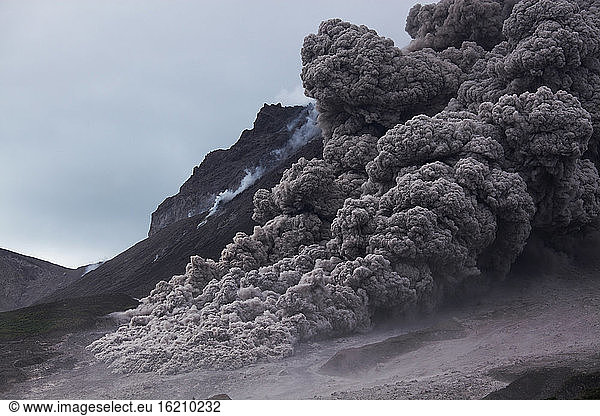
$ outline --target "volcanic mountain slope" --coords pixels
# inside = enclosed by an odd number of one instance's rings
[[[302,130],[302,126],[311,121],[308,127],[316,125],[316,113],[313,106],[304,107],[300,106],[285,107],[280,104],[272,105],[265,104],[258,114],[252,129],[243,131],[238,141],[228,150],[221,149],[210,152],[199,166],[195,167],[192,175],[181,187],[179,193],[164,200],[152,215],[149,237],[171,223],[202,213],[212,207],[218,194],[227,189],[235,189],[245,176],[253,174],[257,176],[262,172],[275,168],[284,159],[312,138],[311,134],[318,134],[318,130]]]
[[[136,297],[145,297],[160,280],[167,280],[170,276],[183,273],[191,256],[196,255],[217,260],[222,250],[237,232],[251,232],[256,223],[252,220],[254,192],[261,188],[269,189],[278,183],[284,170],[301,157],[311,159],[322,153],[322,142],[314,130],[301,128],[307,124],[314,125],[309,116],[311,107],[283,107],[279,105],[265,105],[258,114],[253,130],[243,132],[238,142],[228,150],[218,150],[208,155],[200,166],[195,168],[192,177],[183,185],[181,193],[164,201],[154,215],[150,236],[87,274],[77,282],[50,295],[43,301],[53,301],[61,299],[113,293],[127,294]],[[230,201],[219,205],[219,209],[200,227],[215,199],[215,195],[228,188],[238,188],[246,168],[260,167],[263,174]],[[193,200],[200,204],[201,212],[187,217]],[[155,225],[158,217],[163,218],[162,226]]]
[[[0,312],[29,306],[48,294],[67,286],[81,277],[85,270],[85,266],[75,269],[71,269],[38,259],[0,248]]]

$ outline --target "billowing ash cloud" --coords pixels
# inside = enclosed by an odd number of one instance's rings
[[[420,49],[426,47],[439,51],[452,47],[460,48],[464,41],[472,41],[488,51],[503,40],[502,30],[504,21],[511,13],[513,6],[519,0],[443,0],[437,3],[424,5],[418,4],[411,9],[407,19],[406,30],[414,40],[406,49],[411,50]]]
[[[377,311],[400,317],[405,311],[432,311],[446,295],[505,276],[533,233],[549,239],[573,239],[597,223],[600,212],[600,180],[597,172],[600,86],[600,9],[596,2],[580,0],[545,1],[444,0],[436,5],[418,6],[410,14],[407,29],[415,39],[406,52],[372,30],[333,19],[322,23],[317,34],[307,36],[302,51],[302,77],[307,95],[315,99],[324,141],[323,159],[296,161],[272,190],[260,189],[254,196],[256,226],[251,236],[239,232],[216,261],[193,257],[184,274],[162,283],[131,313],[131,322],[91,345],[91,349],[117,371],[179,372],[199,367],[231,368],[266,359],[277,359],[292,354],[296,343],[318,337],[329,337],[368,329]]]

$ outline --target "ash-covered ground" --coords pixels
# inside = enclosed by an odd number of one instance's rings
[[[2,398],[41,399],[107,399],[204,398],[223,393],[235,399],[290,399],[294,398],[355,399],[480,399],[533,370],[540,370],[544,381],[558,369],[561,375],[547,390],[546,396],[537,397],[535,391],[524,391],[522,398],[549,398],[574,374],[600,372],[600,262],[582,267],[564,264],[535,276],[516,276],[476,301],[470,301],[460,306],[448,307],[429,319],[415,318],[393,323],[382,324],[369,333],[302,344],[294,356],[282,360],[249,365],[239,370],[198,370],[178,375],[138,374],[116,374],[85,350],[87,344],[104,333],[107,329],[66,336],[58,347],[56,356],[50,362],[27,368],[39,378],[13,385],[10,390],[0,393]],[[368,359],[356,359],[365,348],[369,352]],[[342,372],[330,370],[333,357]],[[42,370],[53,366],[55,373],[45,374]],[[534,386],[546,387],[538,380]],[[582,389],[568,398],[578,397]],[[348,357],[350,365],[342,365]]]

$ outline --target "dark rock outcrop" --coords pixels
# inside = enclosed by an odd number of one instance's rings
[[[231,400],[231,397],[228,395],[223,393],[221,394],[216,394],[208,398],[208,400]]]
[[[549,399],[568,400],[579,399],[596,400],[600,399],[600,371],[587,371],[583,372],[567,367],[560,367],[556,368],[540,368],[527,371],[505,387],[491,393],[484,397],[484,399],[501,400],[540,400]]]

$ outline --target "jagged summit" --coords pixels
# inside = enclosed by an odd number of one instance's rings
[[[286,107],[279,104],[265,104],[258,113],[252,129],[243,131],[238,141],[227,150],[221,149],[208,153],[201,164],[194,167],[192,175],[180,188],[179,193],[164,200],[153,214],[148,235],[150,236],[171,223],[205,212],[213,206],[218,195],[225,190],[238,188],[248,172],[254,173],[259,166],[263,174],[268,172],[280,165],[287,156],[307,141],[301,140],[313,137],[300,137],[298,143],[293,142],[295,132],[297,138],[303,125],[312,120],[312,125],[316,124],[316,112],[311,116],[315,109],[310,105],[305,107],[301,106]]]

